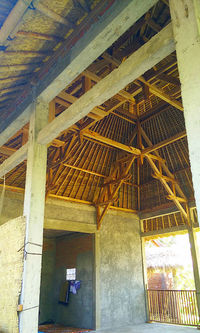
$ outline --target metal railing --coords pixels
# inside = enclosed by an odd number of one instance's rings
[[[147,289],[147,300],[148,304],[149,320],[157,322],[175,324],[195,326],[199,324],[197,303],[196,294],[196,290],[157,290]]]

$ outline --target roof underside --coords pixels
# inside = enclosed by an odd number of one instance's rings
[[[128,86],[98,108],[100,116],[92,112],[85,117],[54,140],[48,150],[47,185],[47,196],[51,196],[93,204],[97,199],[105,180],[110,174],[112,166],[120,155],[120,149],[107,141],[102,141],[102,137],[133,147],[139,147],[138,137],[134,135],[136,131],[138,119],[150,142],[154,145],[186,131],[181,100],[181,93],[176,58],[177,54],[173,53]],[[47,11],[35,10],[30,10],[25,16],[16,37],[8,42],[5,50],[0,53],[0,119],[5,121],[9,114],[14,111],[16,100],[25,89],[30,82],[37,82],[38,73],[56,50],[64,39],[70,38],[70,34],[93,12],[101,1],[82,0],[76,1],[62,0],[50,1],[40,2],[67,20],[69,25],[58,23],[47,15]],[[168,0],[162,0],[140,19],[103,54],[57,96],[50,104],[53,118],[60,114],[85,93],[115,69],[130,55],[147,42],[157,33],[170,22]],[[112,206],[131,211],[145,211],[173,205],[167,198],[167,192],[158,179],[152,177],[153,171],[146,158],[140,160],[136,159],[131,167],[129,176],[120,187],[118,198],[113,202]],[[179,139],[156,150],[174,175],[187,199],[193,202],[194,196],[186,135],[182,135]],[[28,124],[0,149],[0,164],[27,141]],[[23,191],[25,184],[26,160],[6,175],[6,183],[11,189]],[[0,8],[6,6],[0,18],[2,24],[15,2],[0,0]],[[142,139],[142,148],[148,148],[149,143]],[[183,224],[184,219],[180,217],[176,223]],[[101,110],[105,113],[102,117]],[[164,225],[162,220],[159,224]]]

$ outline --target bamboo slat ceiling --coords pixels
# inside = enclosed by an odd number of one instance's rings
[[[137,158],[130,167],[129,174],[120,184],[119,191],[112,201],[111,205],[116,208],[133,211],[144,211],[167,206],[169,202],[168,194],[165,187],[155,177],[155,167],[152,171],[152,164],[161,169],[161,162],[167,166],[168,172],[164,166],[162,171],[166,181],[171,173],[175,176],[174,180],[170,185],[173,192],[177,180],[183,193],[183,198],[189,201],[193,201],[194,197],[190,167],[181,96],[176,57],[175,52],[154,67],[103,104],[92,110],[89,114],[67,130],[54,140],[48,150],[47,183],[46,195],[69,200],[92,204],[98,202],[108,177],[117,167],[116,161],[123,158],[126,150],[126,155],[130,156],[127,149],[132,147],[149,150],[149,146],[157,145],[157,149],[152,151],[149,158]],[[7,43],[7,47],[0,55],[1,64],[0,69],[0,118],[4,120],[13,109],[17,99],[30,81],[34,84],[37,80],[37,76],[44,64],[58,47],[77,27],[86,17],[92,13],[99,1],[80,0],[76,1],[50,1],[45,1],[45,6],[68,20],[68,25],[57,23],[47,15],[47,11],[37,9],[29,10],[15,38]],[[122,36],[115,43],[68,86],[50,103],[50,114],[51,120],[59,115],[85,93],[115,69],[130,55],[143,45],[154,35],[170,22],[169,8],[167,0],[162,0]],[[0,149],[0,164],[27,141],[28,129],[28,124]],[[14,190],[23,190],[25,183],[26,162],[19,165],[6,176],[6,185]],[[139,123],[147,139],[142,139],[138,133]],[[16,55],[18,51],[39,52],[33,56],[27,53]],[[10,66],[5,73],[4,66]],[[102,198],[106,201],[106,193]]]

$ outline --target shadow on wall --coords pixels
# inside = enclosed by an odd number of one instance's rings
[[[93,237],[87,234],[83,235],[76,235],[65,237],[55,240],[44,239],[44,243],[42,269],[41,291],[40,300],[40,323],[53,322],[72,327],[78,327],[90,329],[94,329],[93,297],[93,270],[94,262],[93,241]],[[76,268],[76,279],[81,281],[81,286],[76,295],[69,293],[69,300],[68,304],[59,303],[60,291],[62,286],[66,281],[66,268]]]

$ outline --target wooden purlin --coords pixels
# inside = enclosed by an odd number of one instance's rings
[[[159,180],[164,187],[168,194],[167,199],[173,201],[179,210],[183,215],[188,225],[190,224],[189,210],[188,201],[186,197],[180,187],[180,186],[174,176],[170,171],[165,163],[164,159],[155,161],[152,157],[153,155],[160,159],[160,154],[156,151],[155,151],[155,155],[153,154],[145,153],[144,155],[148,162],[154,172],[153,177]],[[153,145],[152,143],[143,129],[139,122],[138,126],[140,129],[141,135],[148,145],[152,147]],[[165,174],[162,173],[165,172]]]
[[[117,160],[113,165],[110,175],[110,176],[105,179],[103,184],[100,190],[99,196],[96,202],[95,201],[97,216],[97,226],[98,230],[100,229],[103,219],[107,211],[113,202],[118,201],[118,199],[117,195],[120,188],[124,181],[128,180],[130,176],[129,171],[136,157],[137,156],[125,154],[127,155],[120,156]]]

